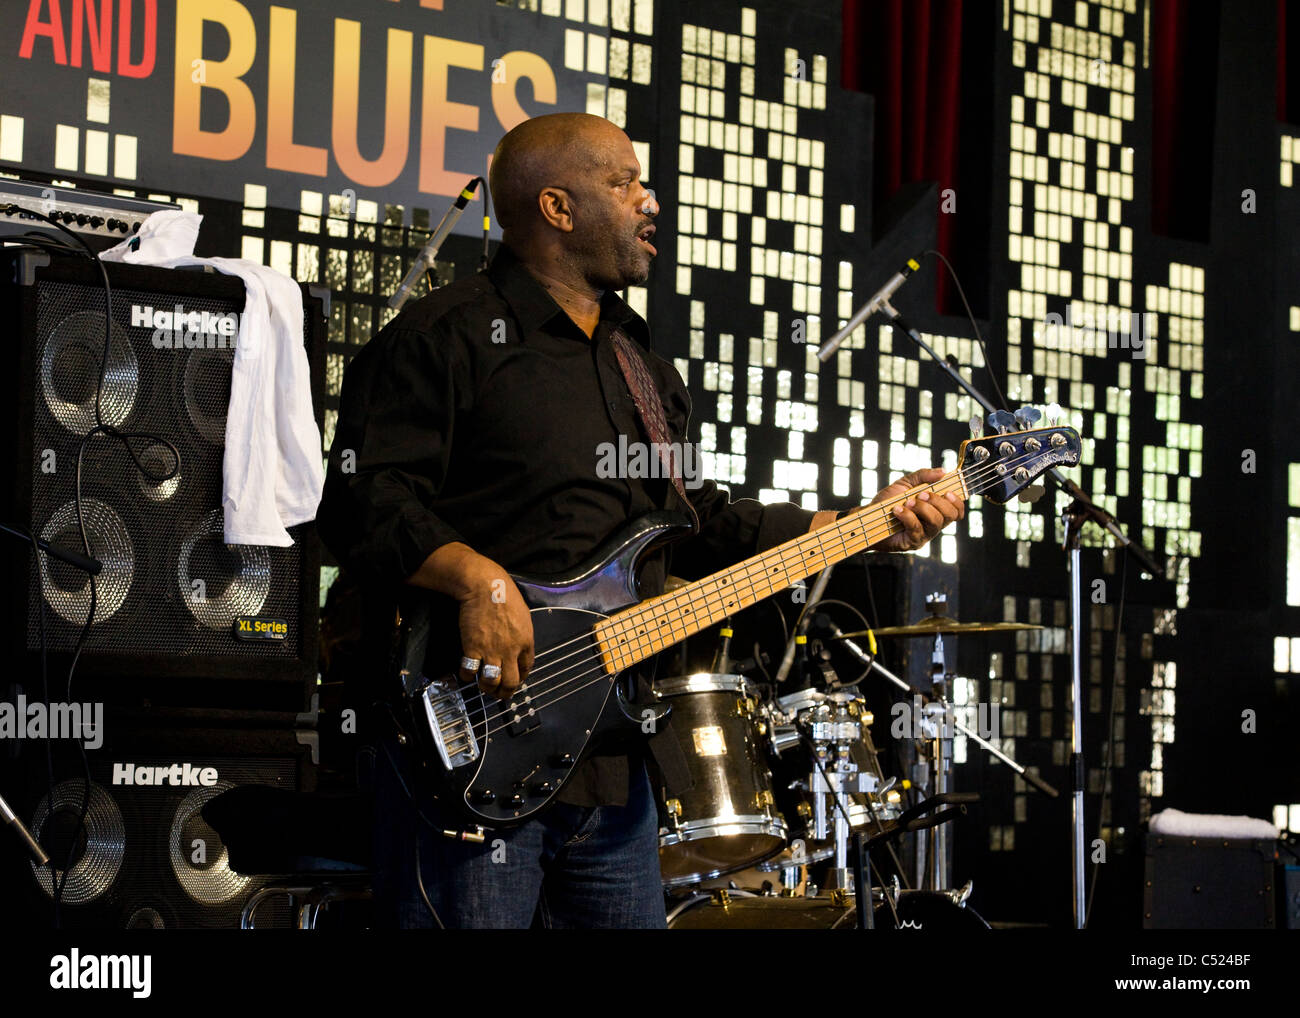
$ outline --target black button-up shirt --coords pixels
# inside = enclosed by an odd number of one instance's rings
[[[673,442],[685,442],[691,405],[685,386],[672,364],[651,352],[647,323],[612,291],[603,295],[599,327],[590,340],[507,248],[502,247],[487,272],[459,280],[409,305],[358,353],[347,368],[318,523],[322,537],[337,559],[383,601],[441,545],[460,541],[513,572],[547,575],[569,571],[630,520],[655,509],[682,507],[669,480],[602,476],[597,467],[602,443],[647,442],[610,336],[617,325],[640,346],[660,395]],[[808,531],[813,513],[790,504],[764,505],[749,498],[730,502],[726,491],[707,481],[687,491],[702,523],[700,532],[670,549],[672,572],[690,579],[702,576]],[[629,778],[625,752],[596,756],[580,767],[560,798],[583,805],[625,803]],[[659,555],[641,573],[642,597],[660,594],[668,563]]]

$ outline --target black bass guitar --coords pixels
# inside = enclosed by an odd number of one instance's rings
[[[666,704],[633,702],[617,679],[626,669],[741,610],[890,537],[901,529],[892,506],[920,493],[978,495],[999,505],[1018,494],[1048,467],[1077,465],[1082,447],[1077,431],[1063,426],[987,435],[962,442],[957,469],[932,484],[920,485],[891,500],[868,506],[840,520],[661,596],[642,602],[636,592],[637,563],[647,550],[690,529],[675,513],[651,513],[631,523],[570,575],[548,578],[513,576],[531,612],[536,659],[525,683],[504,703],[460,682],[454,670],[460,651],[449,647],[432,654],[430,599],[421,596],[403,608],[397,663],[407,724],[418,732],[417,756],[440,801],[472,825],[497,829],[527,820],[551,802],[585,754],[610,732],[631,727],[649,733],[668,716]]]

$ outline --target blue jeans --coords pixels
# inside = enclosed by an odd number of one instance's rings
[[[380,746],[374,765],[376,902],[377,918],[382,925],[410,928],[509,928],[664,929],[666,920],[658,855],[658,814],[645,763],[633,760],[627,806],[580,807],[561,803],[548,808],[539,817],[509,830],[488,831],[484,843],[461,842],[444,836],[440,831],[457,825],[427,805],[417,813],[403,787],[392,754]],[[416,877],[417,844],[423,886],[437,914],[436,922],[422,899]]]

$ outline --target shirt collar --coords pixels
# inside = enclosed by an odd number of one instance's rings
[[[515,252],[503,244],[498,248],[487,273],[498,291],[511,307],[525,336],[548,325],[551,329],[580,333],[577,327],[541,284],[531,274]],[[601,302],[601,323],[620,327],[635,341],[648,350],[650,345],[648,324],[613,290],[604,292]]]

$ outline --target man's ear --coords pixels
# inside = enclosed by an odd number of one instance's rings
[[[549,225],[563,232],[571,232],[574,228],[572,203],[569,193],[562,188],[548,186],[538,194],[538,207],[544,221]]]

